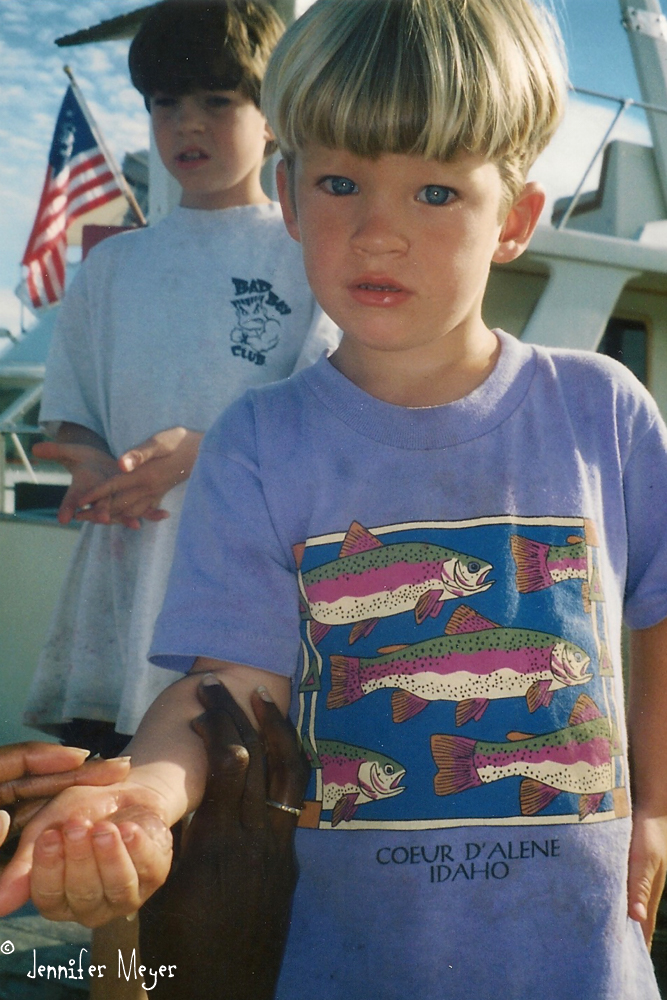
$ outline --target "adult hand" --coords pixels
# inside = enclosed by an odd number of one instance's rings
[[[260,726],[258,734],[222,684],[216,682],[200,685],[198,695],[207,712],[192,723],[207,747],[209,775],[203,800],[186,831],[182,853],[164,886],[144,906],[140,915],[140,948],[143,964],[154,968],[171,964],[177,967],[173,978],[159,978],[154,995],[162,1000],[180,1000],[186,992],[190,1000],[217,1000],[223,994],[238,1000],[269,1000],[273,997],[288,931],[291,902],[298,875],[293,843],[296,815],[267,804],[267,799],[299,808],[302,802],[310,769],[291,722],[284,719],[274,703],[258,693],[252,696],[252,707]]]
[[[64,747],[58,744],[35,741],[0,746],[0,845],[9,837],[16,836],[48,800],[63,790],[74,785],[104,785],[123,780],[129,771],[129,758],[86,761],[88,751],[73,747]]]
[[[46,801],[66,788],[78,784],[103,785],[122,780],[129,771],[129,758],[87,761],[88,751],[73,747],[66,747],[53,743],[32,741],[0,746],[0,846],[4,843],[7,837],[17,834]]]
[[[203,434],[181,427],[175,427],[157,433],[121,456],[117,464],[121,472],[90,490],[81,498],[83,503],[99,506],[103,503],[112,521],[124,518],[158,520],[169,516],[167,511],[160,509],[159,504],[168,491],[190,476]]]
[[[629,858],[628,891],[628,908],[629,916],[640,923],[647,945],[650,948],[656,922],[658,908],[664,887],[667,870],[667,816],[651,816],[636,810],[633,816],[633,825]]]

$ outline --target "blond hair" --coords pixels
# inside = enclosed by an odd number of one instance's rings
[[[288,163],[310,143],[374,158],[383,153],[408,153],[443,161],[451,160],[462,151],[496,162],[510,199],[519,194],[531,165],[550,140],[563,114],[565,76],[562,44],[554,17],[528,0],[317,0],[283,37],[271,58],[262,87],[262,108]]]

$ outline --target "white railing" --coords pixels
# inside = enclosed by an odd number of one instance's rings
[[[587,181],[624,114],[629,108],[636,108],[649,112],[667,115],[667,107],[659,106],[640,102],[630,98],[623,98],[592,90],[572,86],[571,91],[580,95],[614,103],[619,105],[617,112],[590,160],[565,212],[556,225],[557,230],[563,230],[577,207],[583,193]]]

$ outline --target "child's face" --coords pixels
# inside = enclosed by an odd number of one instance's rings
[[[181,205],[191,208],[212,209],[267,201],[259,182],[266,142],[270,137],[264,117],[254,103],[238,91],[199,89],[179,97],[160,92],[151,97],[151,116],[156,143],[161,159],[169,173],[183,186]]]
[[[294,202],[290,200],[285,167],[279,171],[279,185],[286,222],[291,235],[302,243],[309,283],[323,308],[358,346],[390,352],[422,347],[440,353],[448,348],[458,351],[474,343],[474,337],[489,336],[481,318],[481,307],[491,261],[507,261],[522,252],[543,204],[541,192],[528,187],[506,219],[500,218],[504,194],[497,165],[469,155],[462,155],[446,164],[406,154],[385,154],[376,159],[363,158],[346,151],[313,146],[296,157],[293,180]]]

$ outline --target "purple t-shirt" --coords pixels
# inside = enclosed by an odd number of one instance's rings
[[[630,817],[620,644],[621,616],[633,628],[645,628],[667,617],[667,432],[651,397],[623,367],[592,353],[549,351],[499,333],[502,351],[491,376],[468,397],[445,406],[413,409],[390,405],[366,395],[325,360],[285,382],[247,393],[208,432],[190,483],[170,583],[152,646],[152,662],[186,672],[197,655],[241,662],[293,678],[293,715],[314,768],[297,841],[301,872],[278,998],[466,1000],[565,1000],[658,1000],[657,987],[639,926],[627,918],[626,879]]]

